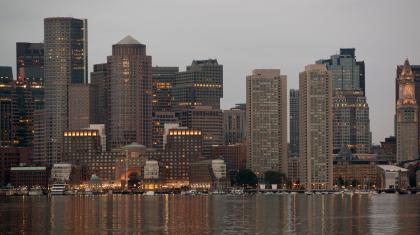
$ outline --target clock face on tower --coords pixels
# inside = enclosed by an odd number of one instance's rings
[[[414,87],[412,85],[406,84],[405,85],[401,85],[400,89],[401,89],[400,91],[402,95],[402,98],[405,99],[410,98],[414,98]]]

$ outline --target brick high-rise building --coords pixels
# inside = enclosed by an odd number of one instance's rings
[[[309,190],[315,188],[332,188],[333,166],[332,151],[333,147],[332,134],[332,83],[325,65],[319,64],[314,65],[306,65],[304,71],[299,74],[299,128],[300,132],[299,143],[299,166],[300,182]]]
[[[223,115],[222,111],[219,109],[214,109],[208,106],[197,106],[190,109],[186,109],[180,112],[179,113],[179,120],[182,126],[187,127],[191,129],[201,130],[202,134],[203,142],[203,156],[207,158],[211,157],[212,145],[223,145],[222,119]]]
[[[68,86],[68,129],[75,129],[88,128],[90,123],[90,84],[72,84]]]
[[[112,56],[108,57],[109,70],[110,76],[110,110],[109,121],[110,127],[106,137],[110,139],[110,148],[120,147],[130,143],[136,142],[150,148],[152,144],[152,57],[146,54],[146,46],[142,44],[130,36],[127,36],[112,47]]]
[[[44,75],[45,97],[45,109],[44,116],[45,124],[44,131],[45,129],[44,141],[34,147],[35,154],[42,162],[50,164],[55,163],[60,161],[62,151],[61,146],[63,139],[64,130],[69,128],[69,86],[72,84],[86,84],[88,81],[88,63],[87,58],[88,54],[87,45],[87,20],[63,17],[44,18]]]
[[[246,105],[247,109],[247,147],[248,155],[247,166],[256,173],[258,177],[263,177],[266,171],[278,171],[287,175],[288,170],[287,157],[287,77],[280,74],[280,69],[257,69],[252,71],[252,75],[247,76],[247,101]]]

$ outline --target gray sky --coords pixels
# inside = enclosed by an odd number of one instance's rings
[[[266,1],[244,0],[214,0],[210,1],[190,0],[111,1],[75,0],[67,1],[47,0],[39,1],[3,0],[0,4],[0,30],[1,34],[0,55],[0,65],[9,65],[15,67],[15,41],[39,42],[43,41],[43,18],[55,16],[68,16],[88,19],[89,47],[89,70],[96,63],[106,62],[106,56],[111,55],[111,46],[128,34],[147,45],[147,53],[152,56],[154,65],[167,66],[179,66],[182,71],[194,59],[218,58],[219,63],[224,64],[224,97],[221,107],[228,108],[239,102],[245,102],[245,78],[254,68],[278,68],[288,76],[288,88],[298,88],[298,74],[306,64],[310,64],[321,58],[326,58],[338,52],[340,47],[355,47],[358,60],[364,60],[366,64],[366,81],[368,102],[370,107],[371,129],[373,133],[373,140],[376,144],[385,137],[393,134],[394,96],[395,65],[403,63],[404,58],[409,57],[411,64],[420,64],[420,0],[280,0]]]

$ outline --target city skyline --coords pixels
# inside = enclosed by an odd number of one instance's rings
[[[415,12],[420,2],[409,1],[410,8],[405,4],[381,1],[381,7],[377,8],[378,0],[367,3],[361,1],[341,3],[326,1],[291,3],[292,2],[259,4],[248,2],[242,3],[238,1],[226,3],[220,9],[220,4],[179,2],[175,3],[157,2],[149,3],[135,3],[129,7],[103,4],[104,9],[126,10],[126,14],[114,18],[104,17],[97,4],[95,7],[75,8],[79,4],[56,3],[46,4],[38,11],[26,11],[18,17],[11,14],[18,11],[15,3],[2,3],[4,9],[10,9],[1,15],[0,30],[7,32],[0,47],[4,55],[0,59],[0,64],[13,66],[14,78],[16,76],[14,43],[21,41],[41,42],[43,33],[43,18],[58,16],[69,16],[89,19],[89,71],[93,70],[93,64],[104,63],[112,44],[129,34],[148,46],[148,51],[154,58],[153,65],[185,67],[194,59],[216,58],[224,67],[224,97],[222,101],[222,108],[227,109],[245,101],[245,77],[247,72],[255,68],[282,68],[282,73],[288,76],[288,89],[298,87],[298,75],[303,65],[313,63],[319,59],[326,58],[341,48],[357,48],[357,60],[364,60],[366,64],[366,92],[371,114],[371,128],[374,144],[393,134],[394,95],[384,96],[395,92],[395,69],[407,56],[412,64],[420,64],[420,48],[415,46],[420,39],[420,35],[416,30],[406,30],[414,27],[419,17]],[[195,27],[192,19],[199,19],[204,27]],[[204,5],[207,13],[191,10]],[[236,18],[229,18],[231,11],[239,11]],[[337,23],[328,19],[340,17]],[[257,45],[244,50],[245,46],[250,44]],[[293,25],[285,19],[293,17]],[[36,7],[28,3],[27,10]],[[337,9],[350,9],[344,13]],[[158,19],[163,16],[172,21]],[[313,21],[307,19],[315,17],[319,20]],[[256,17],[247,18],[248,14],[252,14]],[[328,40],[333,33],[334,41]],[[317,38],[310,37],[316,32]],[[253,36],[252,31],[260,32]],[[172,42],[167,41],[169,34]],[[325,23],[329,27],[321,27]],[[15,30],[9,30],[12,25]]]

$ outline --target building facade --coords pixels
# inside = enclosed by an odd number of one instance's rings
[[[257,69],[252,71],[252,75],[247,76],[246,83],[247,93],[247,148],[248,154],[247,167],[253,171],[261,178],[266,171],[278,171],[287,175],[287,170],[288,166],[287,161],[287,77],[280,74],[280,69]]]
[[[93,71],[90,75],[89,93],[90,99],[90,123],[99,124],[105,124],[107,120],[108,115],[109,93],[109,82],[108,63],[103,63],[101,64],[95,64],[93,67]]]
[[[227,145],[242,143],[246,142],[246,112],[245,105],[238,104],[237,106],[228,110],[223,110],[223,132],[224,144]]]
[[[86,84],[88,81],[88,63],[87,58],[88,54],[87,45],[87,20],[64,17],[44,18],[44,75],[45,97],[45,106],[44,121],[45,129],[44,141],[34,148],[35,154],[44,158],[40,161],[49,164],[61,161],[61,144],[63,140],[63,131],[69,127],[69,84]]]
[[[306,189],[327,188],[332,188],[333,170],[332,148],[333,150],[332,129],[332,83],[325,65],[319,64],[314,65],[309,65],[305,66],[305,71],[301,72],[299,76],[299,127],[300,131],[299,144],[299,151],[300,181]]]
[[[396,131],[397,151],[396,158],[398,162],[413,160],[418,158],[418,107],[415,95],[415,84],[414,75],[408,60],[408,58],[404,64],[402,71],[398,80],[399,92],[399,96],[396,105]]]
[[[153,105],[153,112],[172,112],[173,94],[173,90],[175,83],[176,75],[179,71],[179,67],[161,67],[157,66],[152,68],[153,92],[152,107]]]
[[[296,156],[298,155],[299,147],[299,90],[295,89],[290,89],[289,94],[289,114],[290,128],[289,132],[290,140],[290,145],[289,149],[291,155]]]
[[[183,109],[188,109],[194,106],[210,106],[215,109],[220,109],[220,100],[223,96],[223,66],[219,64],[216,59],[210,59],[208,60],[194,60],[190,66],[187,66],[186,71],[179,72],[176,75],[175,85],[173,89],[173,95],[174,101],[173,108],[175,112]]]
[[[112,56],[108,56],[108,64],[110,64],[110,113],[109,132],[107,136],[110,140],[110,148],[117,148],[125,145],[134,142],[150,147],[152,146],[152,57],[146,54],[146,46],[140,43],[130,36],[127,36],[112,47]]]
[[[220,109],[215,109],[209,106],[196,106],[190,109],[185,109],[178,113],[178,117],[182,127],[186,127],[190,129],[200,130],[202,132],[203,144],[203,156],[207,158],[211,157],[212,146],[217,145],[223,145],[223,139],[222,122],[223,114]]]
[[[370,122],[369,115],[369,107],[366,101],[366,98],[362,91],[344,91],[338,90],[333,98],[333,151],[336,152],[343,148],[347,148],[356,153],[366,153],[370,152],[371,144]]]
[[[44,43],[38,43],[16,42],[16,68],[17,80],[21,82],[26,82],[31,85],[43,85],[44,71]]]

